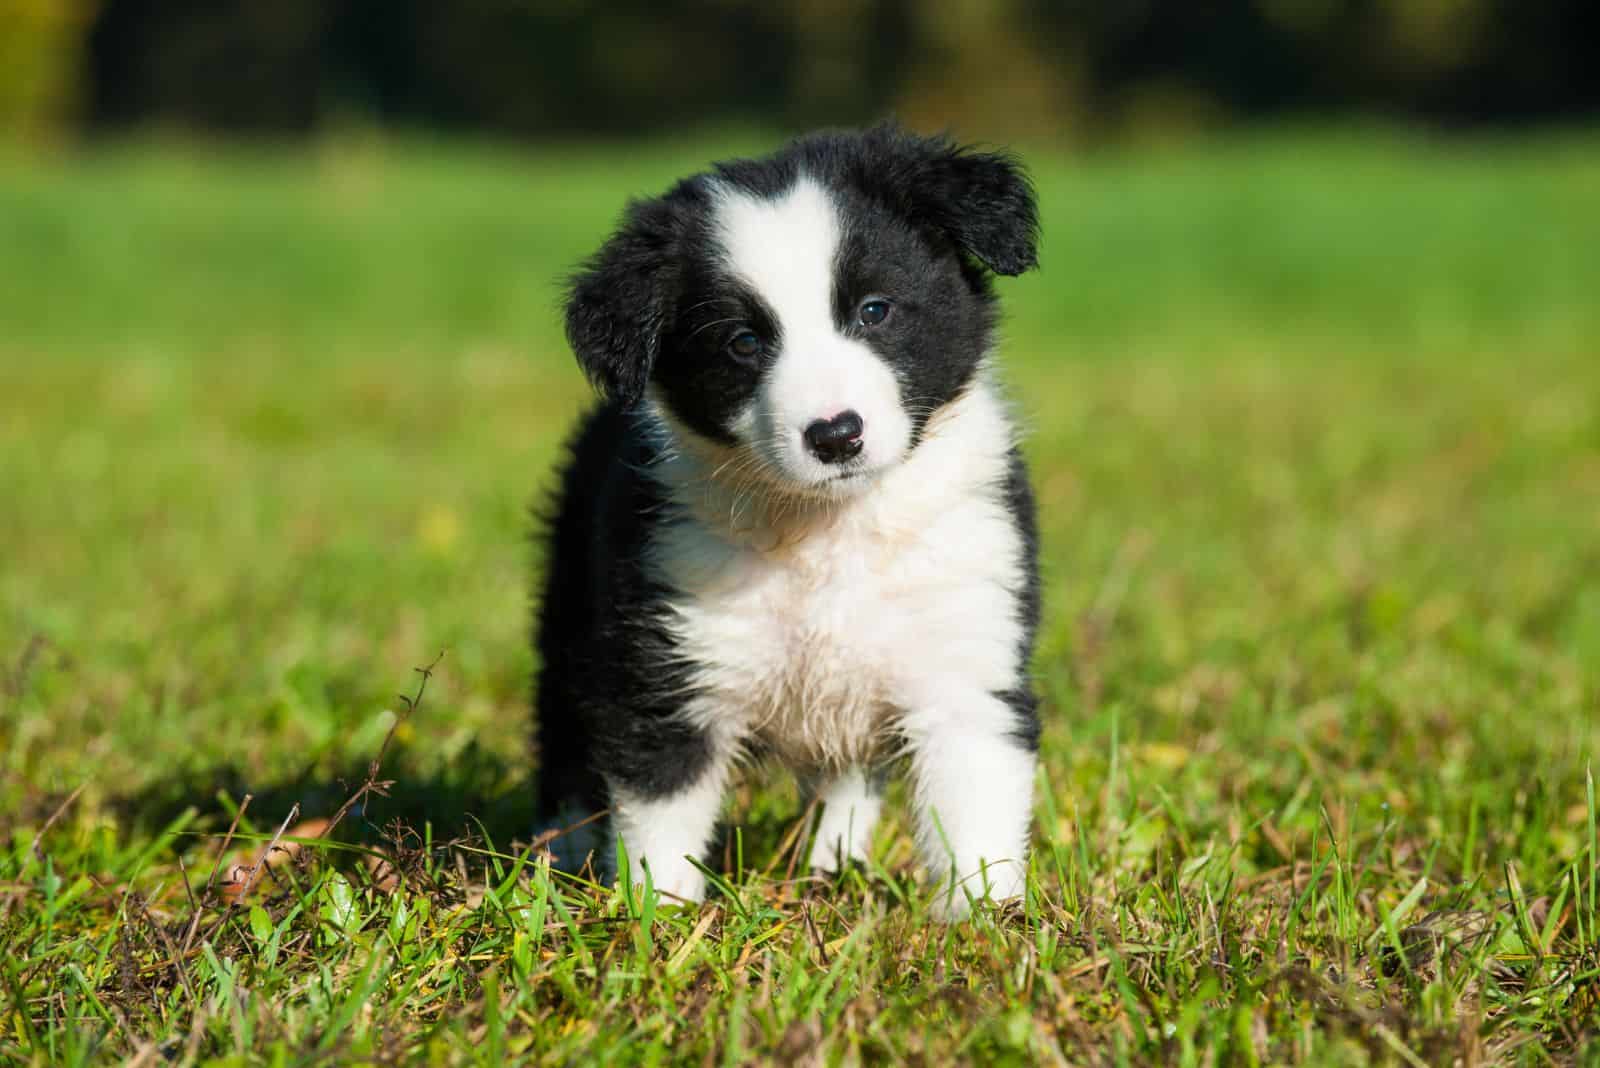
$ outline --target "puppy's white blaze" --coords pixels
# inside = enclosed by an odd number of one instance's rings
[[[725,768],[720,762],[690,787],[665,798],[646,800],[619,789],[612,792],[612,819],[627,853],[633,884],[641,888],[645,880],[644,864],[648,864],[655,889],[695,903],[704,896],[704,875],[688,858],[702,859],[709,846],[726,787]]]
[[[769,201],[724,186],[718,199],[719,236],[729,266],[740,279],[756,290],[778,316],[786,336],[793,330],[822,329],[832,332],[832,279],[841,230],[836,209],[825,188],[803,175],[784,196]]]
[[[804,445],[803,430],[812,422],[853,410],[864,420],[864,447],[857,464],[869,469],[891,465],[905,454],[910,438],[911,421],[901,405],[899,385],[892,371],[867,345],[840,333],[833,316],[834,275],[842,230],[836,206],[823,186],[803,175],[788,192],[776,199],[759,198],[725,187],[720,191],[717,210],[719,237],[729,270],[756,292],[776,316],[781,336],[777,360],[768,372],[749,410],[738,419],[735,430],[785,476],[809,484],[832,478],[838,471],[817,461]]]
[[[849,861],[865,861],[869,856],[873,831],[883,802],[867,775],[858,768],[852,768],[825,785],[817,795],[823,806],[808,866],[815,871],[837,871]]]

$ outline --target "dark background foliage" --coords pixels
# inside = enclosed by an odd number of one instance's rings
[[[0,77],[0,114],[30,126],[112,129],[151,122],[225,132],[303,134],[340,118],[518,136],[634,134],[690,123],[753,123],[782,127],[858,121],[893,110],[912,120],[1016,134],[1100,135],[1134,129],[1204,126],[1239,119],[1364,115],[1466,124],[1572,119],[1600,109],[1600,65],[1591,61],[1600,33],[1600,7],[1588,0],[1007,0],[933,4],[902,0],[455,0],[0,0],[1,56],[15,59]]]

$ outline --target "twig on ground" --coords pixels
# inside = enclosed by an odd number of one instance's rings
[[[229,908],[243,900],[255,886],[262,868],[270,856],[278,847],[278,843],[289,827],[299,815],[299,804],[295,803],[268,843],[267,847],[258,855],[249,869],[242,874],[242,878],[234,878],[239,872],[242,865],[235,865],[229,872],[230,878],[224,885],[223,892]]]
[[[230,845],[244,814],[254,795],[246,794],[242,799],[226,834],[211,873],[206,884],[205,898],[210,899]],[[197,906],[192,913],[190,923],[185,935],[182,946],[182,952],[185,957],[189,954],[202,917],[201,909]]]
[[[33,853],[38,860],[43,862],[45,858],[41,842],[70,805],[76,800],[86,787],[87,783],[80,785],[67,796],[47,819],[35,836],[32,846]]]
[[[324,836],[331,834],[354,807],[370,794],[386,796],[388,788],[394,784],[392,780],[382,781],[378,779],[385,756],[400,725],[408,719],[420,705],[432,674],[445,655],[445,650],[441,650],[432,662],[425,667],[412,669],[421,675],[415,696],[398,695],[405,707],[395,718],[384,738],[377,753],[369,764],[366,779],[335,813],[324,832]]]
[[[822,966],[826,968],[831,966],[831,961],[824,942],[812,916],[809,903],[804,903],[802,907],[804,920],[807,931],[817,949]]]
[[[147,926],[170,957],[179,980],[191,1004],[197,1010],[201,1007],[184,958],[178,953],[175,945],[166,931],[149,912],[144,898],[130,889],[124,892],[124,904],[131,903]]]
[[[558,829],[554,828],[544,831],[537,835],[530,844],[530,850],[536,850],[541,849],[552,841],[556,840],[599,820],[611,814],[609,808],[593,813],[581,820],[567,826]]]

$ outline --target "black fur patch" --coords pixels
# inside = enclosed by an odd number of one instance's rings
[[[1021,678],[1013,689],[997,695],[1012,708],[1015,716],[1014,736],[1032,751],[1037,751],[1041,730],[1037,709],[1037,699],[1031,679],[1031,659],[1041,618],[1042,593],[1038,565],[1039,539],[1035,501],[1024,460],[1020,451],[1014,448],[1011,453],[1002,498],[1022,538],[1024,585],[1016,592],[1016,607],[1022,626],[1020,657]]]
[[[539,606],[536,639],[541,661],[537,698],[540,810],[547,814],[578,808],[594,811],[607,805],[605,778],[647,797],[668,794],[694,779],[709,759],[708,739],[675,716],[684,699],[693,694],[693,666],[679,657],[658,617],[667,592],[646,574],[643,556],[651,531],[657,524],[681,521],[665,503],[656,484],[641,473],[654,459],[655,447],[636,416],[612,402],[593,411],[575,434],[548,538],[545,591]]]

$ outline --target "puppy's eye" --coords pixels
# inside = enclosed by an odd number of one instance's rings
[[[890,304],[887,300],[874,298],[865,302],[858,309],[858,323],[865,327],[873,327],[881,324],[888,318],[890,311]]]
[[[730,354],[740,359],[752,359],[760,355],[763,349],[762,341],[754,332],[746,330],[738,333],[728,342],[727,349]]]

